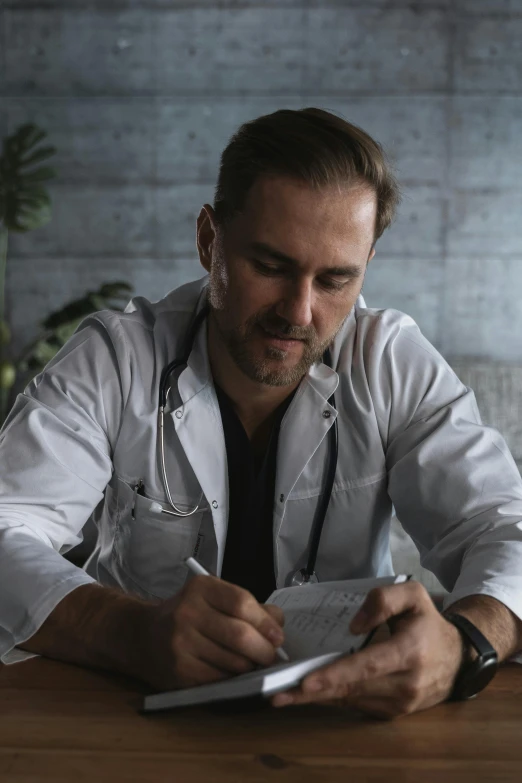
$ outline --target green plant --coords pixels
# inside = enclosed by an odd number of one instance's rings
[[[51,219],[51,200],[43,183],[55,177],[55,171],[51,167],[38,165],[55,155],[55,148],[41,144],[48,134],[33,124],[26,124],[4,139],[0,159],[0,426],[6,415],[17,378],[40,371],[69,338],[86,315],[100,309],[120,309],[120,300],[128,300],[133,288],[124,282],[107,283],[48,316],[41,325],[42,329],[37,338],[16,357],[10,349],[11,333],[5,314],[5,288],[8,242],[10,232],[22,233],[44,226]]]
[[[13,135],[4,138],[0,163],[0,423],[4,417],[9,391],[15,382],[16,374],[16,366],[8,357],[8,347],[11,337],[5,316],[5,289],[7,254],[9,232],[26,232],[44,225],[51,219],[51,201],[43,183],[55,176],[54,170],[47,166],[37,165],[55,154],[55,149],[51,146],[39,146],[47,134],[33,124],[22,125]]]
[[[72,335],[83,319],[92,312],[105,309],[121,310],[120,304],[125,304],[129,299],[132,293],[132,287],[123,281],[103,284],[97,291],[90,291],[83,297],[68,303],[65,307],[51,313],[41,325],[42,331],[31,344],[24,349],[16,361],[16,370],[21,373],[29,373],[33,375],[41,370],[49,362]]]

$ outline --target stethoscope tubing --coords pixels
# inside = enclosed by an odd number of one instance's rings
[[[332,492],[337,468],[339,441],[337,415],[328,433],[329,446],[328,451],[328,468],[324,491],[320,496],[312,525],[310,536],[309,552],[306,567],[297,571],[292,578],[291,584],[298,585],[318,581],[315,572],[315,568],[321,537]],[[172,373],[181,366],[186,365],[198,330],[209,311],[207,304],[197,313],[185,342],[183,357],[179,359],[175,359],[166,366],[162,372],[159,391],[158,428],[161,474],[168,501],[173,511],[164,511],[164,513],[181,517],[187,517],[196,513],[199,508],[199,502],[194,508],[187,511],[181,510],[174,504],[170,490],[166,468],[164,433],[164,412],[170,391],[169,378]],[[331,368],[332,364],[330,349],[325,352],[323,361]],[[327,400],[337,413],[334,394]]]
[[[328,453],[328,471],[324,491],[320,497],[314,518],[310,538],[309,554],[306,568],[301,571],[301,574],[304,578],[305,582],[313,578],[315,574],[315,566],[320,542],[325,520],[333,489],[338,461],[338,423],[336,418],[328,433],[329,444]],[[335,399],[333,393],[327,402],[336,410]]]
[[[193,516],[199,509],[199,502],[194,508],[184,512],[176,506],[172,498],[166,469],[164,427],[164,413],[171,387],[169,383],[170,375],[179,367],[187,365],[194,340],[203,320],[207,317],[209,309],[206,303],[194,319],[192,325],[185,341],[183,356],[181,359],[175,359],[166,366],[162,372],[159,391],[158,424],[158,435],[160,455],[160,463],[162,478],[168,501],[173,511],[167,513],[182,517]]]

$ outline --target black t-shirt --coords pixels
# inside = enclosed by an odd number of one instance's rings
[[[259,602],[264,602],[275,588],[273,537],[273,515],[278,437],[281,421],[291,401],[293,393],[278,409],[267,449],[262,459],[256,458],[249,439],[227,395],[216,385],[216,390],[222,418],[227,455],[229,487],[229,504],[228,527],[221,578],[245,588],[251,592]]]

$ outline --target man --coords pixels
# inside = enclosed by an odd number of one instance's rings
[[[175,290],[158,304],[136,298],[126,314],[102,313],[87,319],[65,348],[18,399],[1,435],[0,560],[0,651],[6,660],[13,647],[88,666],[100,666],[138,676],[158,690],[209,682],[272,663],[284,637],[280,613],[261,604],[275,586],[285,586],[307,562],[312,524],[323,495],[329,458],[328,433],[337,418],[340,454],[314,569],[321,581],[392,574],[388,537],[392,506],[420,549],[424,562],[451,592],[446,605],[472,622],[503,660],[522,647],[522,529],[522,482],[502,437],[480,423],[474,399],[408,317],[393,310],[367,310],[360,295],[366,269],[375,252],[375,242],[392,220],[399,192],[378,145],[361,130],[326,112],[309,109],[274,113],[242,126],[223,153],[214,206],[204,205],[197,221],[197,247],[208,278]],[[373,590],[352,625],[355,632],[367,631],[388,620],[391,637],[307,677],[298,690],[273,697],[273,705],[335,700],[384,717],[426,708],[449,697],[473,656],[456,625],[439,613],[421,585],[409,583]],[[60,556],[81,540],[81,530],[91,514],[98,527],[97,548],[82,571]],[[222,577],[188,577],[183,559],[192,554]],[[165,380],[163,437],[158,432],[158,405],[162,376]],[[165,376],[164,368],[176,359],[180,366]]]

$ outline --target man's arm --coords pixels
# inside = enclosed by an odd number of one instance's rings
[[[504,661],[522,649],[522,621],[501,602],[486,595],[472,595],[458,601],[446,609],[445,613],[458,613],[468,618],[485,636],[496,651],[500,662]]]
[[[159,603],[148,603],[96,584],[94,578],[61,557],[81,540],[81,529],[107,493],[114,467],[112,458],[133,376],[118,314],[102,313],[88,318],[42,373],[33,380],[24,394],[19,396],[0,435],[0,656],[4,656],[16,647],[64,661],[118,671],[141,678],[159,690],[209,682],[271,664],[282,641],[280,610],[262,608],[248,592],[211,577],[193,578],[176,597]]]
[[[65,662],[120,672],[129,676],[143,678],[145,658],[145,645],[151,605],[136,597],[129,596],[117,590],[93,583],[79,586],[63,598],[32,637],[18,646],[23,649]]]
[[[41,374],[35,378],[17,399],[0,434],[0,628],[0,655],[4,656],[36,632],[50,612],[70,593],[82,585],[94,583],[94,579],[61,556],[81,541],[81,531],[86,521],[102,500],[113,471],[111,455],[116,439],[123,408],[123,385],[116,356],[122,349],[116,350],[111,335],[118,332],[95,316],[87,318],[80,329]],[[116,314],[109,314],[104,321],[116,320]]]
[[[59,603],[32,637],[18,646],[51,658],[86,666],[116,671],[142,680],[158,690],[188,687],[218,680],[252,670],[256,665],[267,666],[274,663],[277,648],[283,643],[283,612],[276,606],[261,606],[250,593],[239,587],[210,576],[192,578],[178,595],[166,601],[148,602],[96,584],[83,585],[73,590]]]

